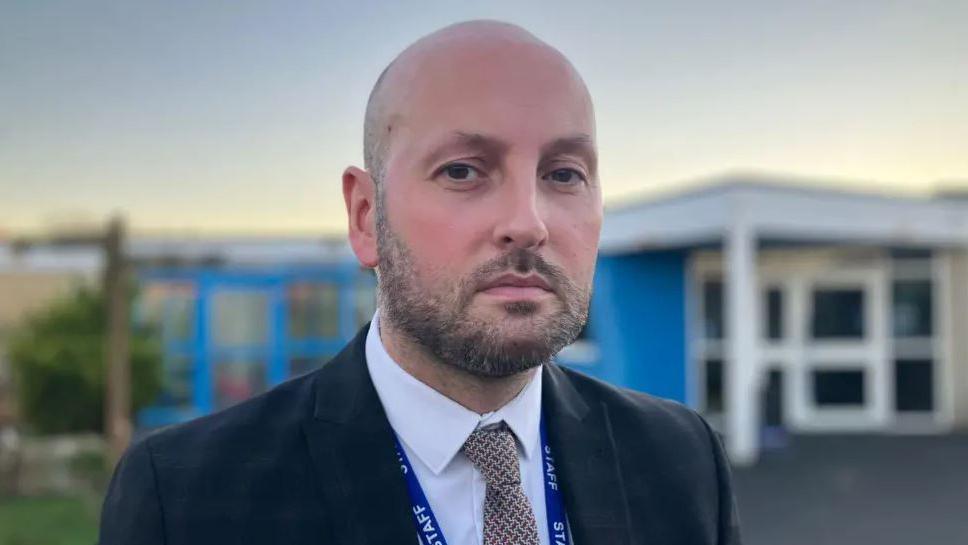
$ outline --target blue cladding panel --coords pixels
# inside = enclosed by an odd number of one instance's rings
[[[685,402],[686,388],[685,251],[665,251],[599,257],[592,308],[595,332],[601,351],[601,361],[591,374],[618,385]]]

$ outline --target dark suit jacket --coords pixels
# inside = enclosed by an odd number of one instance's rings
[[[394,452],[393,434],[364,363],[365,327],[343,351],[319,370],[292,380],[228,410],[158,432],[131,446],[117,467],[104,502],[100,538],[101,545],[175,545],[268,544],[413,545],[416,539],[407,492]],[[730,483],[729,469],[719,441],[700,417],[680,404],[621,389],[549,363],[544,366],[543,407],[550,442],[557,459],[565,504],[575,544],[739,545],[738,524]]]

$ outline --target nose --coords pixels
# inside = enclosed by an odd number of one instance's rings
[[[540,208],[538,185],[532,169],[531,175],[508,181],[503,185],[498,219],[494,231],[494,241],[503,250],[508,251],[516,249],[538,249],[546,243],[549,235],[545,219],[542,215]]]

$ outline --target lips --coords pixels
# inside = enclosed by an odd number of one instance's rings
[[[505,274],[489,281],[485,283],[480,287],[480,291],[484,291],[499,288],[536,288],[547,291],[553,291],[549,283],[540,276],[535,274],[525,276],[521,276],[512,274]]]

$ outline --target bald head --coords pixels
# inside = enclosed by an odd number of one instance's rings
[[[488,20],[479,20],[459,23],[441,29],[421,38],[403,51],[384,69],[371,91],[367,104],[364,128],[364,154],[365,166],[378,184],[384,177],[388,150],[393,132],[412,112],[410,103],[421,90],[434,85],[449,87],[446,91],[457,94],[467,91],[446,78],[457,71],[486,64],[504,64],[506,75],[532,75],[553,72],[568,79],[582,99],[582,105],[591,115],[591,101],[584,83],[575,69],[561,53],[522,28],[508,23]],[[478,83],[466,78],[466,85]]]
[[[579,334],[587,309],[603,212],[598,179],[594,116],[588,90],[565,56],[517,26],[490,21],[476,21],[450,26],[418,40],[399,55],[382,74],[370,96],[365,123],[365,156],[367,172],[351,165],[343,173],[343,195],[347,206],[350,242],[362,265],[378,269],[381,338],[391,349],[398,340],[404,353],[437,360],[475,376],[522,378],[526,370],[544,362]],[[506,276],[527,277],[527,287]]]

